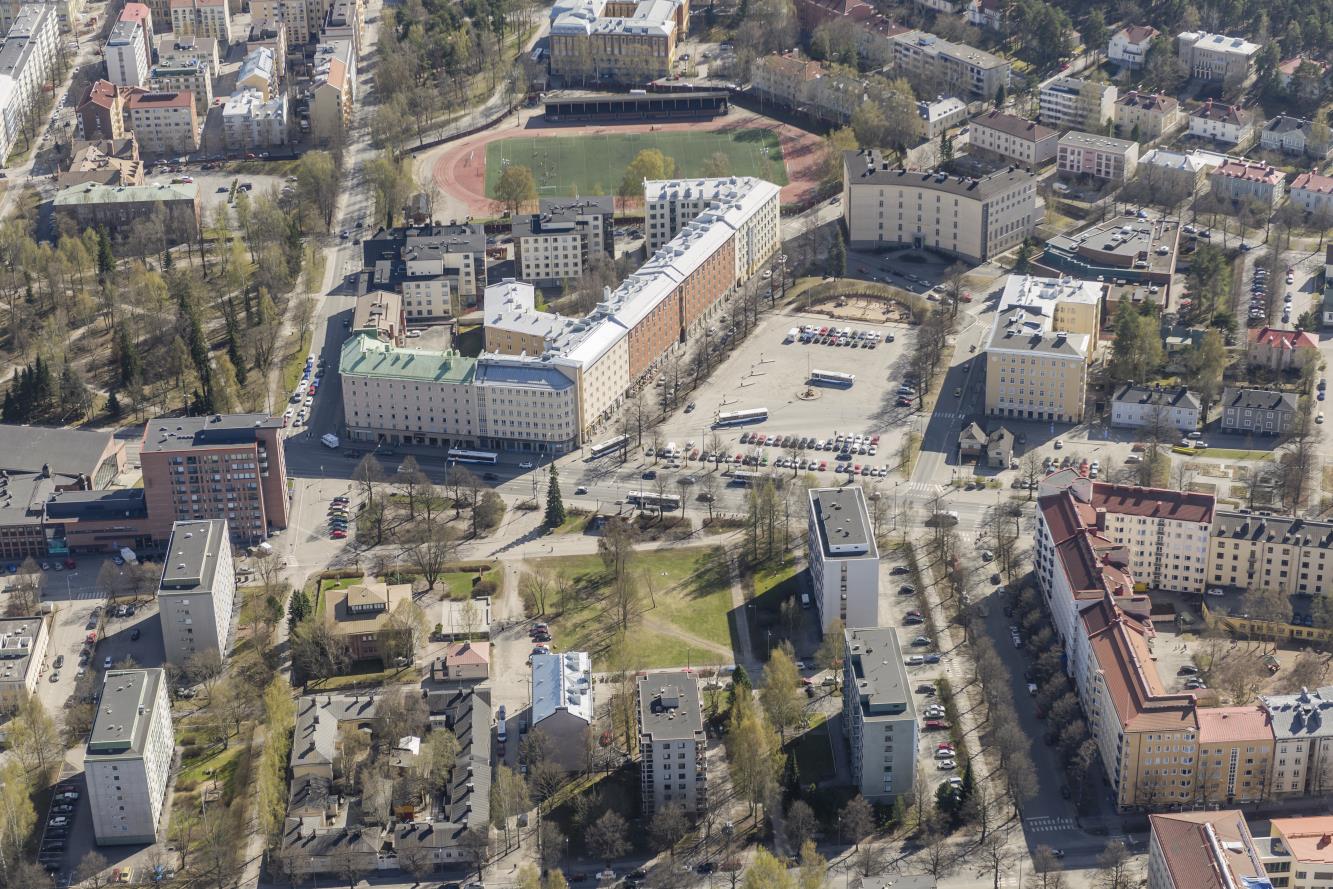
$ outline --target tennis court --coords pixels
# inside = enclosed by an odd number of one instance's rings
[[[673,131],[604,133],[555,137],[516,137],[491,142],[486,149],[486,194],[493,198],[495,187],[506,164],[513,163],[531,168],[541,196],[557,196],[613,194],[630,163],[640,150],[655,148],[676,162],[676,176],[691,177],[704,176],[710,157],[718,152],[729,158],[731,175],[760,177],[781,186],[789,183],[777,134],[763,129],[743,129],[731,131]]]

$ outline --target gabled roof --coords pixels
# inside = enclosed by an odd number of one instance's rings
[[[1155,666],[1146,639],[1147,629],[1115,608],[1110,617],[1101,628],[1089,633],[1091,651],[1120,724],[1126,731],[1184,731],[1197,729],[1195,702],[1193,694],[1166,694]],[[1102,607],[1114,608],[1108,604]]]
[[[465,641],[465,642],[450,644],[446,650],[445,661],[447,665],[471,665],[475,666],[488,665],[490,660],[489,647],[489,642],[481,641],[477,642]]]
[[[1273,740],[1272,722],[1265,710],[1257,705],[1200,708],[1198,714],[1200,744],[1212,744],[1245,741]]]
[[[1272,328],[1266,326],[1261,328],[1251,329],[1248,333],[1248,341],[1251,346],[1258,345],[1287,350],[1312,349],[1318,349],[1318,344],[1309,333],[1304,331]]]
[[[1092,506],[1096,509],[1103,509],[1110,513],[1166,519],[1204,524],[1212,524],[1215,506],[1215,497],[1210,494],[1097,482],[1092,485]]]
[[[1234,809],[1210,812],[1200,811],[1149,815],[1151,829],[1174,885],[1194,889],[1233,889],[1243,886],[1259,889],[1268,881],[1243,813]],[[1250,882],[1252,877],[1263,882]]]
[[[1333,193],[1333,177],[1325,176],[1312,171],[1298,175],[1291,184],[1292,192],[1303,191],[1321,194],[1328,194]],[[1333,249],[1332,244],[1329,249]]]
[[[1148,25],[1131,25],[1120,30],[1116,35],[1124,38],[1128,43],[1137,45],[1158,35],[1158,30]]]

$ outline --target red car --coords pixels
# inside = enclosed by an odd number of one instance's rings
[[[928,730],[946,730],[949,726],[946,721],[937,719],[929,719],[924,722],[924,728]]]
[[[339,529],[331,532],[331,539],[338,540],[345,539],[347,536],[347,532]]]
[[[821,460],[818,465],[818,471],[826,471],[827,467],[827,462]]]
[[[870,440],[871,444],[878,445],[881,437],[877,434],[872,435]]]

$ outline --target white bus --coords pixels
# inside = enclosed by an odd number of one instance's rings
[[[619,451],[627,447],[629,440],[629,435],[622,435],[592,446],[590,450],[590,457],[594,459]]]
[[[498,457],[497,453],[451,448],[447,453],[448,460],[455,462],[485,464],[493,465],[497,463]]]
[[[815,383],[837,386],[848,387],[852,386],[855,380],[855,375],[848,373],[815,369],[810,372],[810,380]]]
[[[660,494],[643,491],[630,491],[626,498],[629,503],[642,509],[654,509],[664,511],[674,511],[680,509],[681,499],[678,495],[666,493]]]
[[[722,427],[767,421],[768,417],[768,408],[757,408],[732,412],[719,412],[713,426]]]
[[[729,473],[729,483],[741,487],[748,487],[766,480],[772,481],[777,487],[781,487],[785,479],[784,476],[770,472],[747,470],[734,470]]]

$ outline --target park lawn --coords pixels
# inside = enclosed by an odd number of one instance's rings
[[[1241,449],[1211,448],[1194,451],[1195,456],[1242,461],[1270,460],[1274,457],[1272,451],[1247,450]]]
[[[672,624],[693,635],[727,648],[734,648],[729,621],[731,602],[729,577],[723,552],[717,547],[692,547],[638,552],[634,569],[640,579],[644,617]],[[564,570],[574,581],[576,591],[561,613],[548,616],[558,650],[588,650],[594,655],[594,669],[605,669],[604,658],[614,638],[601,604],[607,593],[602,562],[596,554],[539,560],[553,573]],[[627,648],[635,654],[635,667],[646,668],[717,662],[719,656],[711,650],[703,650],[678,637],[647,628],[643,623],[632,624],[627,636]]]
[[[206,781],[220,779],[225,789],[239,765],[240,755],[245,747],[244,726],[242,735],[232,737],[224,750],[220,748],[213,754],[199,759],[182,768],[177,778],[178,782],[191,780],[195,782],[196,788]],[[205,774],[211,770],[212,774]]]
[[[567,513],[565,521],[559,526],[553,529],[551,533],[558,534],[581,534],[585,532],[588,524],[592,517],[591,513]]]
[[[781,186],[789,182],[776,133],[761,129],[745,129],[727,132],[701,130],[640,133],[617,132],[553,137],[513,137],[489,143],[486,153],[486,196],[496,198],[495,190],[506,163],[513,163],[531,168],[540,197],[569,197],[575,195],[613,195],[631,161],[642,150],[655,148],[676,162],[676,177],[702,177],[707,160],[717,152],[729,158],[732,175],[760,177]]]
[[[420,677],[418,671],[412,667],[377,670],[371,669],[377,661],[368,662],[364,672],[355,672],[322,680],[318,679],[309,681],[308,686],[311,691],[330,691],[352,686],[375,685],[394,683],[412,683],[418,681]],[[352,669],[356,671],[361,669],[361,665],[353,664]]]
[[[456,600],[469,599],[473,585],[473,579],[477,576],[472,572],[448,572],[440,575],[438,583],[448,594],[449,598]]]

